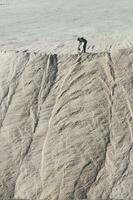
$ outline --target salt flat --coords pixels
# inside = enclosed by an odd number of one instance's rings
[[[71,54],[48,54],[36,52],[10,51],[0,53],[0,199],[28,199],[59,200],[88,200],[114,200],[119,199],[128,200],[132,200],[133,194],[133,179],[132,175],[133,161],[133,92],[133,51],[131,47],[126,49],[113,49],[109,51],[89,53],[83,55]]]

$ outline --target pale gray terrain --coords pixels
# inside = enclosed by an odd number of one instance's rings
[[[84,55],[68,54],[51,54],[20,52],[1,52],[0,55],[0,200],[16,199],[49,200],[133,200],[133,49],[125,49],[123,50],[112,50],[111,52],[93,53],[89,53]]]

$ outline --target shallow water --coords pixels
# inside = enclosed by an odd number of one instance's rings
[[[91,36],[103,35],[112,36],[116,34],[118,35],[131,34],[133,33],[133,0],[28,0],[0,0],[0,38],[8,38],[11,42],[14,40],[19,39],[40,40],[49,38],[53,38],[64,39],[68,37],[80,35],[93,37]]]
[[[64,35],[82,34],[86,34],[109,33],[113,34],[114,33],[129,32],[133,31],[133,1],[131,0],[83,0],[29,0],[31,1],[23,0],[0,0],[0,35],[15,36],[27,36],[39,38],[49,36],[66,34]]]

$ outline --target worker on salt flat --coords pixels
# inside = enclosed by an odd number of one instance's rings
[[[87,41],[85,38],[81,37],[82,38],[77,38],[77,41],[79,41],[78,52],[81,53],[86,53]],[[81,51],[81,46],[83,43],[82,49]]]

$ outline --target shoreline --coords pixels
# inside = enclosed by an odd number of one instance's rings
[[[13,37],[0,37],[0,51],[22,51],[26,50],[30,51],[34,51],[42,53],[52,53],[65,54],[69,54],[67,53],[73,54],[77,53],[77,49],[78,45],[77,38],[80,35],[72,35],[74,36],[56,38],[57,37],[42,39],[43,40],[32,38],[18,38],[20,39]],[[91,35],[87,37],[84,37],[88,40],[87,47],[87,52],[97,52],[95,53],[106,51],[110,51],[113,49],[122,49],[133,48],[133,34],[127,35],[122,35],[119,34],[115,35],[108,35],[110,36],[104,35]]]

